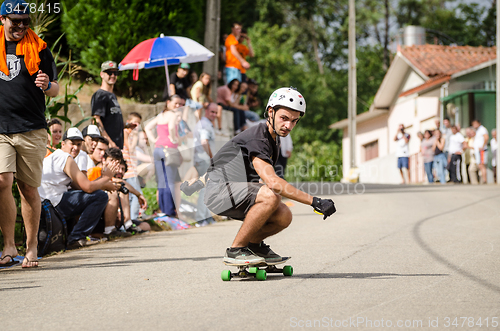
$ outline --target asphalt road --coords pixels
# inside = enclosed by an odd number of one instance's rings
[[[496,186],[447,186],[367,186],[364,193],[330,195],[336,202],[338,213],[325,221],[309,207],[295,203],[291,208],[295,218],[289,228],[267,241],[278,254],[293,256],[294,276],[270,275],[267,281],[239,280],[224,282],[219,278],[225,268],[221,258],[241,224],[237,221],[228,221],[205,227],[179,231],[151,233],[41,259],[39,269],[26,270],[16,267],[0,272],[0,295],[3,311],[0,317],[0,330],[79,330],[83,329],[130,330],[200,330],[255,329],[259,330],[326,329],[500,330],[500,188]]]

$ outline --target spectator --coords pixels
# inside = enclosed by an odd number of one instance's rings
[[[248,84],[245,82],[240,83],[238,90],[237,90],[234,94],[232,98],[233,99],[235,103],[237,103],[236,107],[244,111],[245,119],[252,122],[256,122],[260,120],[260,118],[258,114],[250,110],[249,111],[249,106],[247,104],[247,96]]]
[[[471,184],[478,184],[479,182],[479,168],[477,164],[475,155],[474,150],[475,130],[473,126],[469,127],[470,131],[469,130],[470,138],[466,145],[465,143],[463,148],[467,148],[467,151],[469,151],[470,159],[470,163],[468,169],[468,173],[469,179]]]
[[[434,166],[436,170],[439,181],[442,184],[446,184],[446,174],[445,170],[447,166],[447,159],[443,151],[445,144],[445,139],[442,133],[439,129],[435,129],[435,139],[432,148],[434,151]]]
[[[82,147],[78,155],[75,160],[80,170],[87,174],[88,167],[89,168],[95,167],[95,162],[91,159],[90,155],[92,155],[99,141],[99,139],[103,139],[97,126],[95,125],[89,125],[83,129],[82,133],[84,140]]]
[[[242,31],[238,40],[238,44],[236,46],[238,52],[241,56],[245,61],[247,56],[254,57],[254,52],[252,47],[250,38],[247,36],[246,31]],[[240,70],[241,74],[241,82],[247,82],[246,69],[242,66],[241,65],[237,68]],[[246,41],[248,47],[242,42]]]
[[[136,219],[132,219],[131,215],[130,200],[131,202],[130,196],[133,195],[137,198],[141,208],[143,209],[147,209],[147,202],[141,191],[138,191],[127,182],[122,179],[128,170],[126,161],[124,159],[120,164],[119,169],[113,180],[126,188],[126,190],[120,189],[118,193],[120,207],[117,214],[117,224],[123,225],[126,231],[132,234],[146,232],[151,230],[151,228],[147,222],[143,222]],[[130,193],[125,193],[127,189]]]
[[[97,244],[98,240],[89,236],[97,224],[107,204],[108,200],[106,193],[101,190],[115,191],[117,187],[110,181],[118,167],[118,164],[103,170],[103,176],[99,179],[92,182],[79,170],[70,153],[77,154],[81,147],[83,140],[81,132],[76,128],[69,128],[63,136],[62,147],[43,160],[43,167],[42,184],[39,189],[41,200],[49,199],[56,209],[68,222],[69,228],[72,229],[68,236],[68,249],[72,249]],[[81,215],[76,223],[70,221],[78,215]],[[68,191],[68,185],[72,185],[76,189]]]
[[[420,151],[423,157],[424,166],[428,181],[428,183],[433,183],[434,179],[432,171],[433,167],[434,155],[435,153],[433,148],[435,139],[432,138],[431,130],[425,130],[421,144]]]
[[[193,155],[194,166],[199,176],[204,175],[210,165],[210,160],[213,156],[213,152],[215,141],[215,132],[213,126],[217,113],[217,105],[214,103],[210,103],[205,110],[205,115],[196,125],[194,132],[194,157]],[[204,203],[205,188],[199,191],[197,203],[196,220],[200,223],[205,222],[210,223],[214,222],[212,215]]]
[[[293,149],[293,143],[291,138],[291,134],[289,134],[285,137],[280,137],[280,146],[281,144],[280,153],[277,162],[275,166],[275,171],[278,176],[283,179],[284,179],[287,164],[288,160],[291,156]]]
[[[236,102],[234,100],[234,93],[238,90],[240,82],[236,79],[233,79],[229,84],[218,87],[217,92],[217,102],[222,108],[233,112],[233,121],[235,133],[239,133],[247,128],[245,115],[243,110],[239,109]]]
[[[417,136],[420,140],[422,142],[424,138],[424,134],[421,134],[423,133],[419,131],[418,133],[417,131]]]
[[[126,162],[128,171],[124,174],[123,178],[138,192],[142,195],[142,192],[138,177],[137,166],[136,147],[138,143],[139,135],[139,129],[141,124],[142,118],[140,114],[133,111],[128,117],[125,127],[124,135],[125,139],[124,142],[123,157]],[[130,218],[136,220],[139,216],[140,205],[138,198],[135,194],[129,194],[130,202]]]
[[[182,105],[182,101],[181,97],[177,95],[173,95],[166,103],[164,111],[148,123],[145,129],[150,141],[155,144],[154,155],[154,159],[158,189],[158,201],[161,211],[170,216],[180,216],[175,206],[180,206],[180,177],[178,168],[182,163],[182,158],[178,150],[178,146],[180,139],[177,128],[181,120],[181,113],[179,109]],[[152,132],[156,128],[157,136]]]
[[[16,209],[15,201],[11,192],[15,175],[21,199],[22,213],[26,231],[26,254],[22,263],[22,267],[37,267],[37,238],[41,207],[40,199],[37,188],[41,182],[43,161],[46,153],[47,135],[45,114],[45,96],[54,97],[58,94],[57,71],[52,55],[46,43],[29,28],[31,21],[24,0],[5,0],[0,7],[0,83],[0,149],[2,157],[0,164],[0,227],[4,240],[4,247],[0,261],[0,267],[18,263],[14,259],[18,253],[14,240]]]
[[[99,128],[95,125],[89,125],[82,130],[82,134],[84,138],[84,142],[82,146],[82,151],[84,151],[89,155],[91,155],[95,149],[100,139],[103,138],[100,133]]]
[[[57,149],[57,145],[60,143],[62,136],[62,125],[60,121],[56,118],[54,118],[49,121],[48,121],[47,125],[50,131],[48,135],[47,146],[47,151],[45,157],[49,156],[53,151],[53,150]]]
[[[119,73],[116,62],[111,61],[107,61],[101,64],[101,71],[100,75],[102,79],[102,83],[100,89],[95,92],[92,96],[91,102],[92,114],[100,131],[100,134],[109,141],[109,147],[117,147],[123,150],[123,129],[124,129],[122,112],[116,96],[113,92],[114,86],[117,80]]]
[[[465,169],[467,181],[467,183],[471,184],[471,180],[469,172],[471,161],[471,149],[473,153],[473,141],[474,141],[472,132],[475,130],[471,127],[469,127],[465,129],[465,141],[464,141],[462,162],[465,164]]]
[[[98,142],[95,148],[93,153],[89,155],[87,166],[87,170],[88,170],[95,167],[103,161],[104,156],[105,152],[109,147],[109,142],[106,138],[102,137],[101,137]]]
[[[194,84],[191,90],[191,96],[192,100],[201,104],[206,108],[209,103],[213,102],[211,95],[211,76],[205,72],[200,75],[200,79]],[[217,110],[218,134],[223,134],[222,129],[222,106],[218,105]],[[198,118],[202,118],[199,115]]]
[[[476,131],[476,135],[474,141],[474,150],[475,154],[476,162],[479,168],[480,174],[480,183],[486,184],[487,178],[486,165],[488,161],[488,149],[487,149],[489,138],[488,132],[486,128],[481,124],[479,120],[475,119],[472,121],[472,125]]]
[[[408,181],[411,182],[409,168],[409,143],[410,135],[405,132],[404,126],[405,125],[401,124],[396,135],[394,139],[397,143],[396,155],[398,158],[398,168],[400,171],[403,180],[403,184],[406,184],[405,174],[404,176],[403,168],[406,168],[408,173]]]
[[[250,65],[240,54],[237,47],[239,43],[238,41],[240,37],[242,28],[242,24],[238,22],[233,22],[231,31],[232,30],[231,34],[227,37],[225,42],[226,52],[226,64],[225,68],[226,72],[226,81],[230,83],[233,79],[237,79],[240,83],[242,81],[242,77],[241,73],[240,68],[249,69]]]
[[[452,134],[451,128],[451,124],[449,118],[444,118],[443,123],[444,127],[440,129],[443,134],[443,136],[445,139],[445,146],[443,151],[448,160],[449,158],[449,148],[450,138]]]
[[[141,187],[145,187],[146,182],[153,176],[155,171],[154,166],[153,159],[151,155],[148,143],[147,134],[143,131],[139,131],[139,137],[138,144],[136,147],[136,155],[138,163],[138,167],[137,168],[139,180],[141,181]]]
[[[258,110],[261,104],[257,94],[258,94],[258,83],[253,79],[248,79],[248,91],[247,104],[251,110],[255,111]]]
[[[494,182],[497,183],[497,173],[496,169],[497,165],[497,152],[498,148],[497,133],[496,128],[491,131],[492,138],[490,141],[490,145],[492,153],[492,167],[494,179]]]
[[[226,72],[225,68],[226,64],[226,50],[225,43],[228,36],[227,32],[223,34],[221,39],[220,46],[219,54],[220,68],[224,68],[222,73],[220,69],[219,71],[219,75],[223,76],[222,77],[218,77],[218,79],[222,78],[223,80],[223,85],[227,85],[226,76]]]
[[[107,191],[108,198],[108,202],[105,208],[103,216],[104,222],[104,231],[100,225],[99,230],[103,231],[104,236],[109,239],[114,239],[120,237],[126,237],[132,234],[119,230],[116,223],[119,206],[119,192],[121,189],[121,185],[117,184],[118,191]],[[120,171],[120,165],[124,160],[121,150],[117,148],[108,148],[105,152],[101,163],[98,163],[95,167],[88,169],[87,177],[90,181],[94,181],[102,177],[103,170],[116,166],[115,174]]]
[[[452,134],[450,137],[448,162],[449,164],[450,181],[456,183],[462,183],[461,170],[461,162],[463,147],[465,140],[462,134],[458,130],[457,126],[455,125],[451,127]]]
[[[189,98],[190,88],[190,81],[188,76],[190,68],[190,65],[186,63],[181,63],[178,67],[176,72],[171,73],[169,79],[170,77],[170,85],[167,87],[166,85],[163,95],[163,100],[166,101],[168,97],[173,95],[177,95],[186,100]]]

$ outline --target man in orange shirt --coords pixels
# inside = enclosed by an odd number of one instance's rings
[[[232,33],[227,37],[225,42],[226,52],[226,81],[229,82],[234,79],[238,79],[241,83],[242,80],[241,69],[250,69],[250,64],[242,57],[238,51],[237,46],[239,43],[238,41],[240,37],[242,28],[242,24],[238,22],[232,23]]]
[[[241,58],[246,59],[247,56],[254,57],[254,52],[251,43],[251,41],[246,32],[242,32],[240,35],[239,42],[237,46],[236,46],[238,53],[243,57]],[[245,68],[241,67],[239,69],[241,73],[241,82],[245,82],[247,81],[246,70]],[[242,43],[246,40],[246,45]]]

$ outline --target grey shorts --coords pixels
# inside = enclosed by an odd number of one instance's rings
[[[240,220],[244,220],[249,210],[254,204],[258,193],[260,189],[264,184],[260,183],[234,182],[227,183],[222,181],[215,181],[209,180],[206,185],[206,189],[204,201],[209,210],[218,215],[225,216]]]

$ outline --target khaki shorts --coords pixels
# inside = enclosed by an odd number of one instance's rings
[[[47,129],[40,129],[32,131],[12,134],[0,134],[0,173],[14,173],[17,179],[32,187],[39,187],[41,184],[43,165],[43,160],[46,153],[47,133]]]

